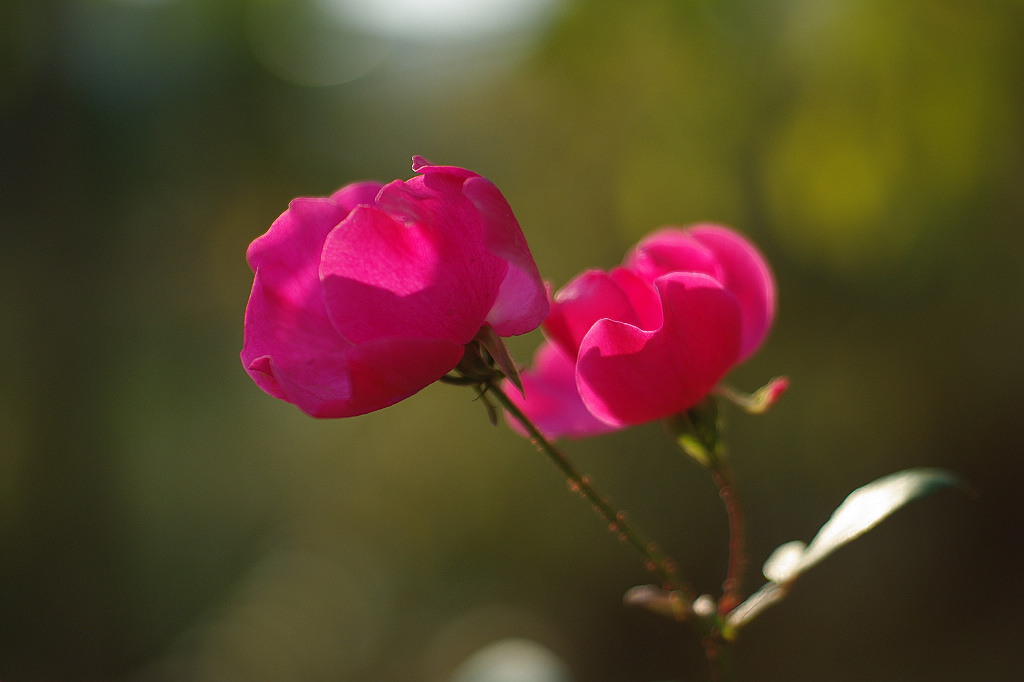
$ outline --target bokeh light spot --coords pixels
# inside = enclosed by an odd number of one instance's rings
[[[392,0],[386,3],[375,0],[317,0],[326,8],[332,11],[342,20],[361,30],[393,38],[429,42],[451,38],[471,40],[499,34],[518,32],[531,27],[552,16],[559,0]]]
[[[462,664],[451,678],[451,682],[572,682],[572,677],[565,663],[547,648],[531,640],[522,638],[507,638],[488,645],[480,649],[472,655]]]

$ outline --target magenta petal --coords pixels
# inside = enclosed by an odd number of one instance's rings
[[[431,206],[427,198],[416,208],[421,220],[403,222],[376,208],[359,207],[328,237],[323,252],[320,270],[326,307],[337,331],[349,341],[359,344],[385,338],[442,339],[461,344],[469,342],[480,328],[497,295],[508,265],[483,247],[477,215],[467,200],[446,202]],[[380,191],[381,204],[396,191],[401,199],[406,189],[397,181]]]
[[[255,382],[268,393],[279,398],[286,399],[285,390],[280,385],[272,369],[271,357],[298,358],[300,362],[314,356],[319,348],[332,348],[342,341],[331,326],[321,303],[318,313],[315,305],[319,302],[318,290],[309,290],[310,301],[297,301],[292,297],[280,295],[265,283],[265,270],[261,268],[256,273],[245,316],[244,343],[240,356],[243,364]]]
[[[380,409],[406,398],[452,370],[463,356],[464,347],[486,324],[502,335],[525,333],[539,325],[547,311],[546,293],[517,222],[499,191],[486,180],[462,168],[431,165],[416,156],[413,168],[422,173],[408,181],[353,183],[325,199],[295,199],[266,233],[252,243],[246,256],[255,276],[246,316],[242,363],[255,382],[271,395],[293,403],[316,417],[346,417]]]
[[[693,406],[724,376],[738,358],[740,335],[740,310],[735,298],[710,276],[694,273],[672,273],[655,281],[663,302],[665,324],[656,331],[644,331],[635,326],[607,319],[597,322],[582,343],[577,363],[577,383],[583,402],[598,419],[614,425],[631,425],[669,416]]]
[[[262,356],[249,365],[249,373],[268,393],[294,404],[310,416],[321,418],[352,417],[388,407],[416,393],[452,369],[461,358],[463,348],[450,342],[433,340],[423,341],[389,340],[361,346],[343,344],[331,351],[302,359],[294,357],[273,358]],[[266,389],[265,384],[273,382],[281,394]]]
[[[500,286],[497,297],[487,317],[487,321],[499,336],[513,336],[523,334],[539,326],[548,313],[548,303],[545,288],[524,236],[510,206],[495,185],[484,178],[478,176],[467,179],[463,186],[463,192],[481,214],[484,246],[492,253],[508,263],[508,270]]]
[[[434,165],[419,155],[412,156],[412,170],[416,173],[424,174],[437,173],[453,176],[463,180],[473,177],[480,177],[476,173],[457,166]]]
[[[300,304],[308,300],[312,289],[319,288],[318,270],[323,246],[329,232],[348,215],[348,210],[329,198],[298,198],[289,203],[289,207],[272,225],[269,230],[251,243],[246,254],[247,261],[254,272],[262,268],[266,286],[278,296]]]
[[[701,225],[691,228],[690,234],[714,254],[722,269],[721,282],[737,298],[742,312],[743,322],[742,336],[739,361],[745,359],[762,343],[772,323],[776,307],[776,289],[773,276],[765,260],[756,247],[740,235],[726,228],[715,225]]]
[[[566,436],[573,438],[597,435],[613,431],[618,428],[597,420],[587,409],[576,387],[575,369],[573,360],[554,344],[545,341],[536,352],[532,367],[521,374],[525,394],[525,398],[516,390],[509,390],[510,384],[506,382],[505,389],[510,398],[530,419],[547,438],[554,439]],[[506,420],[518,433],[527,434],[513,417],[507,416]]]
[[[275,377],[270,358],[293,356],[305,358],[316,356],[318,348],[331,349],[341,341],[331,325],[323,304],[318,272],[321,251],[327,235],[347,214],[347,210],[331,199],[300,198],[291,202],[288,209],[277,219],[266,233],[253,241],[247,252],[247,260],[256,273],[245,316],[244,345],[241,355],[243,364],[256,383],[268,393],[286,400],[285,392]]]
[[[486,321],[501,336],[511,336],[526,333],[540,325],[547,313],[547,299],[542,281],[524,236],[510,207],[500,191],[488,180],[470,171],[454,166],[435,166],[418,156],[413,158],[413,171],[424,174],[405,183],[406,197],[390,191],[381,202],[383,209],[407,214],[412,220],[427,220],[426,199],[433,195],[446,198],[453,207],[457,201],[468,200],[476,210],[477,216],[465,216],[467,224],[479,222],[484,247],[507,264],[508,268]]]
[[[360,346],[350,355],[349,373],[354,394],[347,408],[351,414],[362,414],[389,406],[406,398],[433,383],[453,369],[462,358],[465,349],[462,345],[446,340],[385,340]],[[343,416],[338,413],[318,416]]]
[[[626,296],[634,312],[640,328],[647,330],[655,330],[663,325],[663,312],[660,296],[652,281],[647,281],[632,271],[621,266],[610,271],[610,276],[621,289]],[[630,321],[626,318],[620,318],[620,321]]]
[[[451,370],[461,358],[464,349],[460,344],[436,340],[389,340],[356,347],[339,336],[328,319],[317,289],[313,300],[299,306],[265,287],[262,267],[257,272],[246,313],[245,342],[241,355],[243,365],[256,383],[270,395],[291,402],[308,414],[317,417],[348,417],[387,407],[411,395]],[[320,306],[319,314],[315,313],[317,302]]]
[[[599,319],[608,318],[634,325],[640,324],[628,295],[612,276],[600,270],[588,270],[572,280],[555,294],[548,317],[543,325],[550,338],[571,356],[575,357],[586,334]]]
[[[721,274],[720,267],[713,252],[687,232],[679,228],[668,227],[658,230],[645,237],[626,255],[623,265],[648,281],[672,272],[699,272],[718,278]]]
[[[345,210],[346,215],[357,206],[362,205],[374,205],[376,197],[383,185],[382,183],[371,181],[364,181],[350,184],[342,188],[333,194],[330,198]]]

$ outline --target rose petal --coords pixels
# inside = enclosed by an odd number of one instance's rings
[[[463,346],[446,341],[430,340],[390,340],[359,346],[352,345],[337,334],[325,314],[313,317],[284,299],[273,296],[263,287],[262,270],[257,273],[246,316],[245,343],[241,355],[242,362],[255,382],[269,394],[292,403],[313,417],[341,417],[354,416],[389,406],[417,392],[453,368],[462,357]]]
[[[344,345],[334,352],[322,353],[303,362],[292,364],[265,355],[250,364],[250,374],[256,380],[258,372],[268,372],[269,379],[279,387],[281,394],[276,396],[294,404],[310,416],[321,418],[335,418],[356,416],[384,408],[407,398],[424,388],[452,369],[461,357],[464,348],[446,341],[434,340],[419,341],[389,340],[361,346]]]
[[[256,273],[245,316],[244,343],[240,356],[243,364],[256,383],[267,392],[279,398],[285,398],[285,392],[270,369],[269,360],[259,359],[277,357],[287,364],[303,363],[342,344],[343,340],[338,336],[328,319],[317,290],[308,291],[309,300],[298,302],[291,296],[282,295],[265,284],[265,269],[259,268]]]
[[[545,288],[524,236],[510,206],[495,185],[483,177],[475,176],[466,180],[463,186],[463,193],[479,211],[482,221],[484,246],[492,253],[508,263],[508,270],[502,282],[496,299],[487,317],[487,321],[499,336],[513,336],[523,334],[539,326],[548,313],[548,303]]]
[[[600,319],[608,318],[636,325],[640,322],[627,294],[611,275],[599,270],[588,270],[575,278],[557,292],[554,296],[549,314],[543,325],[550,339],[561,346],[566,353],[573,357],[577,355],[581,342],[592,326]]]
[[[456,166],[435,165],[418,155],[412,156],[412,170],[416,173],[425,174],[434,173],[438,173],[455,177],[464,180],[473,177],[479,177],[478,174],[463,168]]]
[[[670,227],[657,230],[644,238],[626,255],[623,265],[651,283],[658,277],[673,272],[697,272],[709,275],[717,279],[721,276],[721,270],[714,253],[687,232],[679,228]]]
[[[329,197],[345,210],[347,214],[357,206],[362,205],[374,205],[376,197],[383,185],[378,182],[366,181],[349,184],[342,188]]]
[[[247,251],[247,260],[255,272],[254,282],[245,313],[244,344],[241,354],[242,363],[258,385],[273,396],[286,399],[285,392],[275,377],[270,358],[279,356],[287,362],[306,361],[325,349],[329,351],[341,341],[330,323],[323,303],[318,273],[321,251],[327,235],[348,213],[348,209],[337,201],[325,198],[300,198],[291,202],[288,209],[275,221],[267,232],[252,242]],[[350,188],[343,188],[338,194],[344,194]]]
[[[493,304],[509,266],[484,248],[477,214],[468,200],[449,197],[439,202],[427,196],[412,208],[419,218],[405,223],[377,208],[359,207],[327,238],[320,269],[326,307],[337,331],[355,344],[387,338],[440,339],[467,344],[478,331]],[[407,199],[411,201],[406,184],[397,181],[383,188],[377,202],[391,206]]]
[[[710,250],[721,265],[721,280],[725,286],[738,300],[742,314],[743,326],[739,361],[745,359],[758,348],[765,338],[774,318],[776,306],[776,287],[771,271],[764,258],[754,245],[732,230],[716,225],[699,225],[689,230],[692,237]]]
[[[621,266],[610,271],[610,276],[626,295],[639,323],[640,328],[647,330],[653,330],[659,328],[663,323],[663,313],[661,300],[657,290],[652,281],[647,281],[632,271]]]
[[[637,424],[675,414],[694,405],[720,380],[736,361],[740,338],[740,310],[735,298],[710,276],[694,273],[672,273],[654,281],[664,304],[664,324],[658,330],[646,331],[629,324],[608,319],[598,320],[581,344],[577,365],[577,384],[583,401],[591,413],[599,419],[613,425]]]
[[[318,272],[323,245],[329,232],[348,215],[348,210],[329,198],[298,198],[289,203],[289,207],[272,225],[269,230],[251,243],[246,254],[247,261],[254,272],[263,269],[264,285],[277,296],[291,301],[296,305],[304,305],[310,302],[310,291],[319,288]]]
[[[530,419],[547,438],[554,439],[566,436],[573,438],[598,435],[616,430],[615,427],[600,421],[587,410],[576,387],[574,360],[554,344],[546,340],[538,349],[534,357],[532,367],[521,374],[525,394],[525,398],[515,390],[506,390],[509,397]],[[512,428],[522,435],[528,435],[514,418],[507,416],[506,420]],[[507,389],[511,384],[505,383]]]
[[[413,160],[413,171],[423,174],[423,178],[410,180],[408,184],[417,186],[417,181],[425,187],[430,187],[435,178],[444,178],[446,182],[462,181],[461,191],[479,212],[485,247],[507,263],[509,267],[492,308],[486,320],[500,336],[513,336],[528,332],[540,325],[547,313],[547,298],[542,281],[524,236],[508,203],[494,184],[475,173],[459,167],[433,165],[418,155]],[[415,218],[422,219],[421,203],[425,195],[416,193],[414,203],[402,202],[401,209]]]

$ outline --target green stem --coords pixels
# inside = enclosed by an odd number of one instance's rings
[[[490,379],[486,384],[486,390],[527,432],[538,449],[546,454],[568,479],[570,489],[577,491],[592,504],[596,512],[620,538],[630,543],[641,555],[647,568],[660,576],[666,588],[679,592],[687,603],[692,603],[696,596],[692,588],[679,573],[676,563],[665,555],[638,527],[629,521],[626,512],[614,508],[609,499],[596,488],[588,476],[583,475],[568,458],[547,439],[532,422],[504,392],[496,381]]]

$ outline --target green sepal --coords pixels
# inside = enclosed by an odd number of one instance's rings
[[[718,403],[715,397],[708,395],[698,404],[686,411],[672,416],[664,420],[665,427],[675,440],[680,449],[702,466],[709,469],[717,466],[723,451]]]
[[[503,340],[493,329],[490,325],[484,325],[478,332],[474,340],[484,348],[504,375],[520,393],[525,396],[522,381],[516,364]]]
[[[757,415],[766,413],[778,400],[787,389],[789,385],[788,377],[783,376],[774,378],[750,395],[746,393],[725,385],[720,386],[714,391],[719,395],[728,400],[748,414]]]

